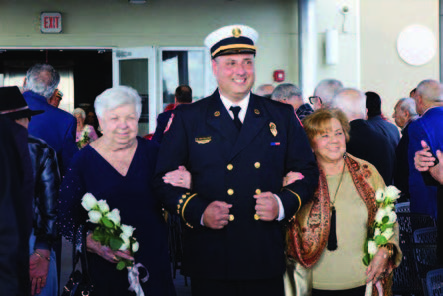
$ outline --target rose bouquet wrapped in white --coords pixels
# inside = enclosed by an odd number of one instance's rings
[[[101,200],[97,201],[95,197],[90,193],[86,193],[82,199],[82,205],[88,213],[88,221],[97,225],[93,232],[93,239],[105,246],[109,246],[114,251],[120,250],[123,251],[129,250],[131,257],[139,248],[139,244],[133,235],[135,228],[129,225],[121,224],[120,213],[118,209],[113,209],[111,212],[109,206],[105,200]],[[117,269],[121,270],[126,267],[130,267],[134,265],[134,262],[119,257],[120,260],[117,264]]]

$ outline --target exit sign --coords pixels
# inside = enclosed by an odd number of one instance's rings
[[[41,32],[44,33],[61,33],[62,29],[62,18],[61,13],[55,12],[42,12],[41,15],[40,24]]]

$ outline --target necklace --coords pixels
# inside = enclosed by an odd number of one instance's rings
[[[337,198],[337,194],[341,186],[344,174],[346,162],[346,160],[345,159],[343,166],[339,181],[334,195],[334,201],[330,200],[331,217],[330,222],[330,230],[328,238],[328,243],[327,247],[329,251],[334,251],[338,248],[337,244],[336,225],[336,214],[335,203]]]

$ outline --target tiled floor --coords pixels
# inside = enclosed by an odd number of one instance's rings
[[[72,245],[67,241],[63,237],[62,247],[63,245],[61,265],[62,266],[61,271],[60,280],[62,287],[58,290],[62,291],[63,286],[67,281],[70,274],[72,270],[72,258],[71,260],[72,252]],[[188,287],[185,283],[185,279],[177,270],[176,274],[176,278],[174,280],[175,287],[177,292],[177,296],[191,296],[190,282],[188,277]]]

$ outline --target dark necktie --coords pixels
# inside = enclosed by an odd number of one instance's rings
[[[239,113],[241,109],[241,107],[237,106],[231,106],[230,109],[230,111],[232,111],[234,115],[234,119],[233,120],[236,127],[239,131],[241,130],[242,124],[238,116]]]

